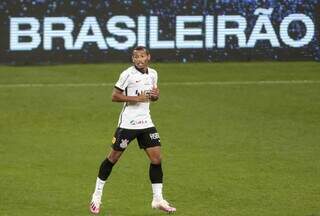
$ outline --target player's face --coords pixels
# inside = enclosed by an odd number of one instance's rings
[[[148,65],[148,63],[150,60],[150,54],[147,54],[145,50],[136,50],[133,52],[132,59],[132,60],[135,66],[140,69],[146,69]]]

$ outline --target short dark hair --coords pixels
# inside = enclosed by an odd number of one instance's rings
[[[149,56],[150,53],[148,49],[146,47],[142,46],[137,46],[133,49],[133,53],[135,51],[145,51]]]

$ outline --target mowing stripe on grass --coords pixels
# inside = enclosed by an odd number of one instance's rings
[[[161,85],[169,86],[174,85],[198,86],[201,85],[255,85],[259,85],[282,84],[320,84],[320,80],[269,80],[265,81],[209,81],[205,82],[201,81],[197,82],[162,82]],[[0,88],[18,88],[41,87],[95,87],[114,86],[114,83],[46,83],[48,84],[42,83],[22,83],[20,84],[0,84]]]

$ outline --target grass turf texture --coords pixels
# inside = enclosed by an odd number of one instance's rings
[[[233,215],[242,216],[254,215],[265,216],[320,216],[320,83],[292,84],[208,85],[161,85],[170,82],[293,80],[320,80],[320,65],[316,63],[297,62],[293,63],[161,64],[150,65],[158,70],[160,80],[161,99],[151,106],[152,115],[161,137],[164,157],[163,165],[165,176],[165,195],[178,209],[176,215],[191,216]],[[94,65],[42,66],[38,67],[0,67],[0,133],[0,216],[88,215],[88,205],[100,163],[108,151],[122,105],[110,101],[112,86],[85,86],[3,87],[4,84],[27,83],[114,83],[127,64],[100,64]],[[151,189],[148,177],[148,161],[143,151],[138,149],[137,143],[133,141],[115,167],[105,188],[101,215],[128,216],[151,216],[164,214],[150,209]]]

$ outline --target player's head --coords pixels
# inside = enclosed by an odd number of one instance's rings
[[[138,46],[134,48],[132,54],[132,61],[135,66],[140,69],[146,69],[147,67],[151,57],[149,52],[148,49],[143,46]]]

